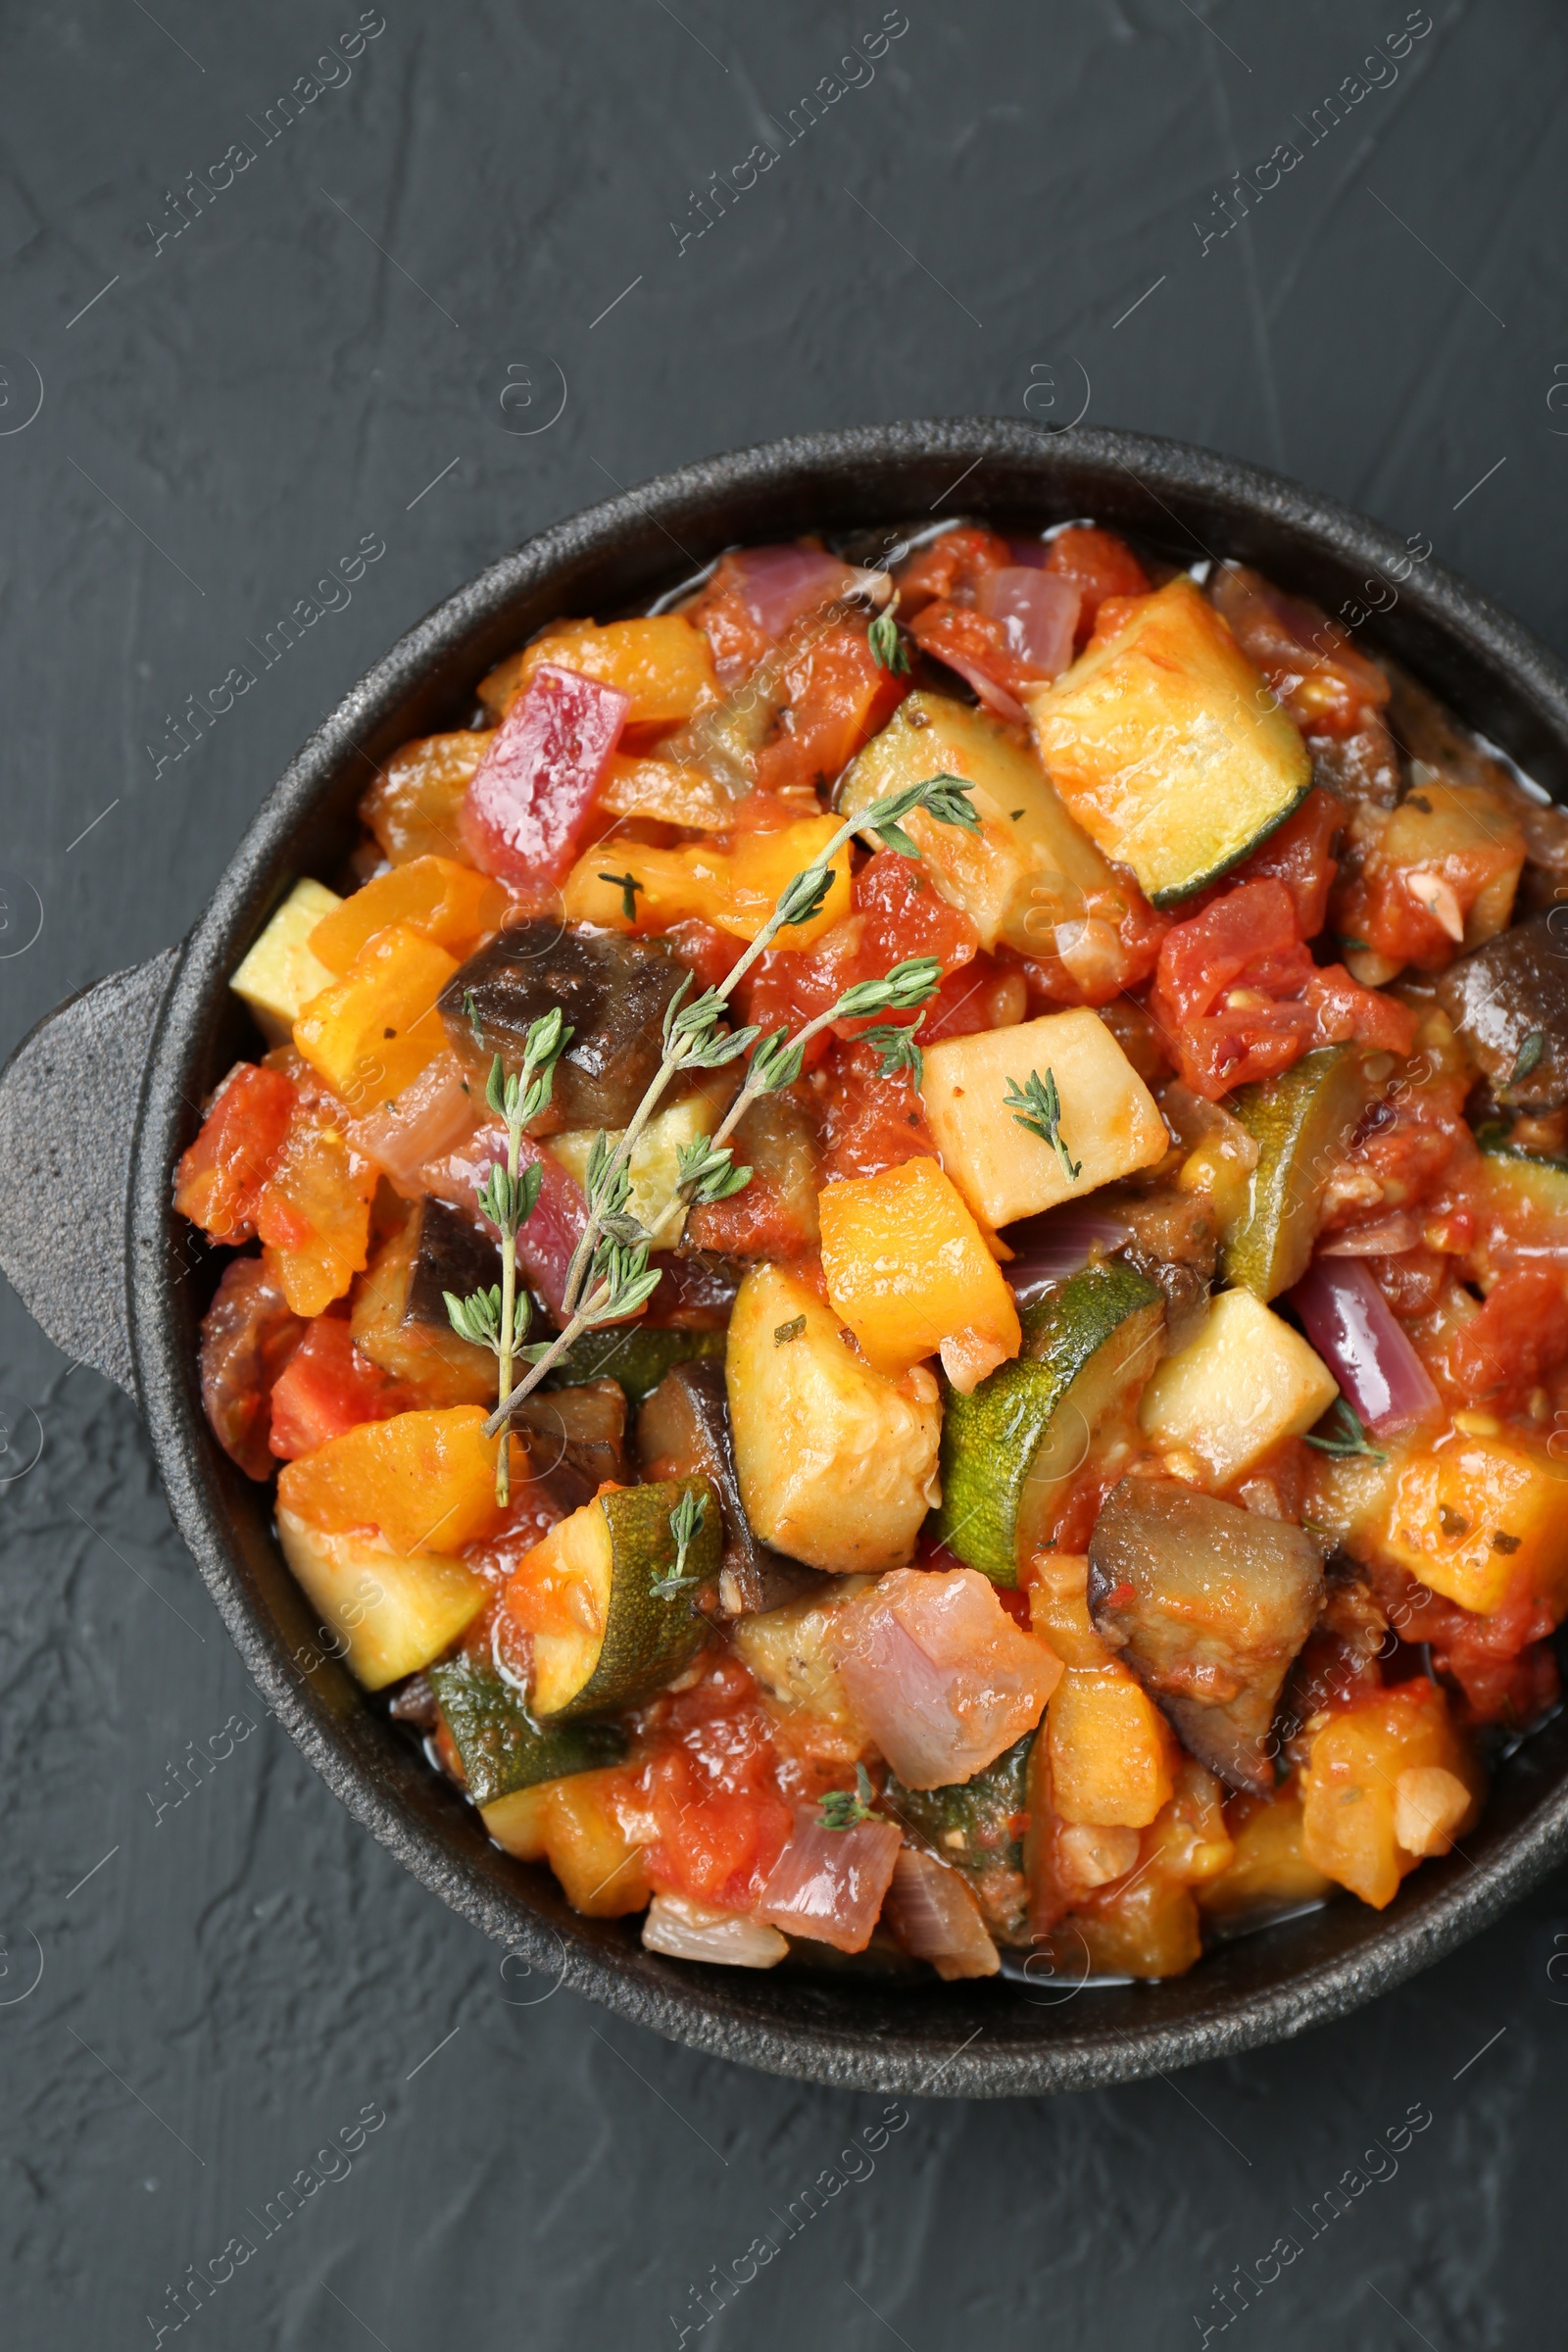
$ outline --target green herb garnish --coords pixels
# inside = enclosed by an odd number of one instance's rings
[[[1061,1113],[1058,1090],[1052,1070],[1048,1067],[1043,1080],[1037,1071],[1031,1070],[1023,1089],[1009,1077],[1004,1101],[1006,1107],[1013,1111],[1016,1123],[1038,1137],[1054,1151],[1068,1179],[1075,1182],[1081,1173],[1082,1162],[1073,1160],[1059,1130]]]
[[[1334,1458],[1363,1457],[1380,1466],[1388,1460],[1387,1453],[1371,1445],[1354,1407],[1343,1396],[1336,1400],[1330,1416],[1333,1425],[1327,1435],[1308,1434],[1306,1443]]]
[[[857,1764],[857,1788],[831,1790],[820,1799],[819,1819],[821,1827],[833,1831],[846,1831],[872,1817],[874,1791],[865,1765]]]

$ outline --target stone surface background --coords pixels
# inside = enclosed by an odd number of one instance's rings
[[[607,490],[713,450],[810,425],[974,411],[1093,418],[1169,433],[1268,464],[1415,532],[1567,652],[1568,331],[1561,122],[1568,27],[1553,0],[1433,0],[1398,70],[1362,61],[1407,22],[1402,0],[907,0],[907,26],[793,145],[773,125],[885,20],[877,0],[758,11],[700,0],[582,0],[567,10],[384,0],[384,25],[285,130],[266,113],[357,20],[353,4],[211,11],[182,0],[14,0],[0,24],[0,1050],[71,989],[171,944],[197,913],[262,792],[319,714],[409,622],[496,553]],[[1371,2010],[1289,2047],[1096,2097],[991,2105],[913,2103],[876,2154],[845,2154],[883,2106],[729,2070],[499,1973],[496,1953],[353,1828],[262,1710],[165,1515],[133,1409],[90,1371],[69,1371],[7,1294],[0,1301],[6,1484],[0,1488],[0,2208],[7,2343],[33,2352],[172,2340],[174,2284],[243,2232],[258,2249],[185,2325],[181,2340],[250,2348],[671,2346],[703,2320],[696,2294],[828,2168],[843,2185],[710,2328],[710,2342],[747,2347],[1180,2346],[1225,2321],[1213,2289],[1292,2232],[1303,2251],[1232,2326],[1276,2350],[1549,2342],[1568,2053],[1568,1881],[1550,1884],[1479,1941]],[[336,603],[177,763],[170,716],[213,689],[298,599]],[[763,139],[781,158],[704,236],[692,193]],[[1302,159],[1229,236],[1216,192],[1288,139]],[[168,197],[239,140],[256,159],[182,228]],[[368,533],[386,549],[349,592],[316,587]],[[329,2178],[273,2227],[267,2204],[307,2167]],[[1413,2108],[1432,2119],[1396,2157],[1364,2154]],[[233,1744],[175,1803],[182,1756]],[[1356,75],[1341,121],[1313,135],[1313,109]],[[351,2157],[317,2154],[361,2116],[375,2126]],[[1329,2222],[1326,2190],[1356,2166],[1349,2209]],[[82,1230],[83,1266],[115,1234]]]

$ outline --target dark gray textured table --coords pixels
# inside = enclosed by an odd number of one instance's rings
[[[411,620],[493,555],[608,489],[715,449],[820,423],[986,410],[1161,430],[1269,464],[1414,532],[1567,651],[1568,341],[1561,121],[1568,25],[1554,0],[1050,0],[746,11],[703,0],[336,9],[17,0],[0,26],[0,1052],[67,991],[170,944],[197,912],[259,797],[322,710]],[[35,2352],[179,2340],[249,2348],[659,2346],[696,2340],[714,2270],[758,2274],[708,2326],[715,2345],[1173,2347],[1230,2330],[1280,2349],[1550,2343],[1568,2047],[1568,1886],[1560,1880],[1427,1977],[1334,2030],[1183,2078],[1054,2103],[884,2106],[730,2071],[501,1972],[496,1954],[351,1825],[265,1714],[166,1518],[133,1409],[91,1372],[65,1366],[7,1294],[0,1301],[0,2222],[6,2344]],[[175,721],[243,663],[258,680],[177,761]],[[253,649],[303,599],[319,616],[267,668]],[[778,155],[738,197],[711,191],[759,147]],[[352,586],[328,567],[383,543]],[[1238,2265],[1269,2283],[1218,2300]],[[224,2282],[175,2300],[195,2265]]]

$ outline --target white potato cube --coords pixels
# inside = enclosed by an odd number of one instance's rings
[[[762,1540],[809,1565],[834,1573],[877,1572],[909,1562],[922,1521],[941,1496],[937,1465],[942,1411],[935,1378],[919,1365],[897,1382],[870,1368],[817,1294],[779,1265],[760,1265],[748,1272],[737,1295],[726,1343],[726,1381],[741,1496],[749,1523]]]
[[[927,1120],[947,1171],[975,1213],[996,1229],[1159,1161],[1171,1144],[1154,1100],[1105,1024],[1091,1010],[1080,1008],[1048,1015],[1019,1025],[947,1040],[925,1049],[922,1093]],[[1060,1107],[1057,1133],[1079,1174],[1070,1176],[1060,1152],[1021,1124],[1004,1099],[1014,1085],[1027,1089],[1031,1074],[1054,1084]]]
[[[1145,1389],[1140,1407],[1140,1426],[1159,1446],[1188,1448],[1209,1468],[1219,1485],[1230,1485],[1286,1437],[1302,1435],[1313,1426],[1339,1394],[1335,1378],[1304,1339],[1248,1291],[1237,1288],[1215,1297],[1197,1339],[1161,1363]]]
[[[307,878],[297,883],[232,976],[230,985],[250,1008],[270,1045],[288,1043],[295,1022],[307,1002],[339,978],[313,954],[309,943],[316,926],[344,903],[321,883]]]

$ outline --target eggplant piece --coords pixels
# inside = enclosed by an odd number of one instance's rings
[[[605,1378],[574,1387],[534,1391],[514,1409],[510,1427],[528,1452],[531,1480],[552,1480],[552,1490],[564,1496],[568,1485],[586,1488],[567,1507],[573,1509],[590,1500],[604,1482],[628,1485],[633,1477],[626,1450],[626,1394],[615,1380]]]
[[[529,1025],[558,1004],[573,1036],[556,1067],[552,1104],[554,1128],[624,1128],[661,1065],[664,1010],[690,972],[663,941],[595,933],[540,917],[505,929],[457,972],[437,1000],[450,1044],[472,1077],[486,1082],[496,1053],[510,1069],[519,1066]]]
[[[1568,1102],[1568,942],[1550,928],[1555,914],[1542,913],[1499,934],[1450,964],[1438,983],[1437,999],[1499,1101],[1512,1110],[1548,1111]]]
[[[1107,1497],[1090,1542],[1089,1604],[1094,1625],[1105,1643],[1119,1651],[1166,1715],[1190,1753],[1237,1789],[1266,1795],[1275,1784],[1268,1737],[1285,1677],[1316,1620],[1324,1592],[1322,1549],[1304,1531],[1169,1482],[1128,1477]]]
[[[501,1282],[501,1255],[493,1238],[461,1210],[428,1195],[416,1204],[401,1231],[381,1248],[356,1290],[350,1328],[357,1348],[386,1372],[414,1385],[434,1408],[494,1401],[497,1364],[489,1351],[460,1339],[451,1326],[444,1296],[448,1290],[462,1298]]]
[[[781,1607],[828,1584],[829,1578],[760,1542],[749,1524],[741,1501],[722,1361],[707,1358],[682,1361],[667,1373],[645,1402],[638,1419],[637,1446],[645,1476],[661,1479],[699,1475],[707,1477],[719,1495],[723,1522],[723,1541],[718,1587],[719,1615],[732,1618]]]
[[[1184,1192],[1174,1185],[1156,1184],[1143,1192],[1130,1187],[1106,1189],[1099,1203],[1127,1226],[1129,1239],[1116,1254],[1160,1291],[1166,1304],[1164,1351],[1175,1352],[1199,1333],[1205,1316],[1218,1254],[1217,1223],[1211,1198],[1203,1192]]]
[[[734,1163],[752,1167],[751,1183],[727,1200],[694,1208],[687,1216],[684,1248],[718,1252],[733,1258],[777,1260],[797,1256],[816,1248],[819,1238],[817,1197],[819,1185],[815,1123],[810,1113],[808,1090],[800,1085],[760,1097],[740,1119],[733,1137]]]

